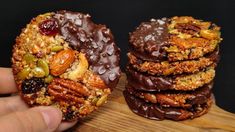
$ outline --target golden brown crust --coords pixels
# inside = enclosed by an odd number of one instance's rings
[[[182,61],[176,62],[168,62],[166,61],[158,63],[146,61],[143,62],[143,61],[132,54],[128,52],[128,56],[129,62],[133,67],[139,71],[144,72],[146,72],[152,75],[164,75],[164,76],[173,74],[173,75],[185,73],[194,73],[199,71],[211,65],[215,65],[215,58],[210,58],[204,57],[200,58],[197,60]]]

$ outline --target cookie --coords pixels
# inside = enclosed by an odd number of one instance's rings
[[[177,91],[173,90],[157,92],[148,92],[137,90],[133,87],[131,85],[127,85],[126,88],[127,92],[135,96],[143,99],[147,102],[154,103],[152,104],[157,104],[163,107],[173,107],[190,108],[194,105],[199,104],[204,104],[210,98],[211,94],[212,91],[211,91],[213,84],[211,83],[207,85],[205,85],[193,91]]]
[[[178,90],[187,91],[196,89],[203,86],[204,85],[209,83],[213,80],[215,76],[215,72],[214,67],[209,67],[198,72],[193,74],[188,74],[173,76],[156,76],[150,75],[146,73],[142,73],[135,70],[129,65],[128,65],[126,69],[127,79],[129,84],[133,87],[138,90],[148,91],[152,91],[171,90]]]
[[[78,119],[86,116],[93,111],[106,102],[108,96],[116,86],[120,77],[120,69],[119,65],[120,57],[120,50],[116,45],[111,31],[104,25],[96,24],[92,22],[91,17],[87,14],[83,14],[78,12],[62,11],[52,12],[40,15],[32,19],[30,23],[23,29],[21,33],[17,38],[13,50],[12,63],[13,72],[19,93],[25,101],[27,103],[31,106],[37,106],[41,105],[48,106],[53,106],[61,109],[63,116],[63,120],[70,121]]]
[[[222,39],[221,40],[220,33],[220,27],[216,26],[215,24],[211,24],[211,22],[206,22],[201,20],[195,19],[192,17],[183,16],[179,17],[156,19],[152,19],[148,22],[144,22],[139,25],[130,35],[129,41],[131,48],[131,52],[133,52],[137,57],[142,59],[142,60],[158,62],[167,61],[174,61],[196,59],[202,57],[207,54],[214,51]]]
[[[208,99],[206,103],[197,105],[198,104],[193,105],[192,107],[187,109],[181,108],[167,107],[163,107],[159,105],[151,103],[148,103],[142,99],[139,98],[129,93],[126,90],[122,93],[124,93],[125,99],[127,103],[132,112],[143,117],[151,119],[158,120],[169,119],[178,121],[181,120],[192,119],[200,116],[207,113],[209,109],[212,104],[212,98]]]
[[[212,53],[207,55],[208,56],[203,57],[193,60],[188,60],[173,62],[165,61],[159,62],[145,61],[137,57],[130,52],[127,54],[129,61],[130,64],[139,71],[144,72],[146,72],[153,75],[165,75],[163,76],[180,74],[189,73],[194,73],[199,71],[209,66],[213,65],[215,66],[219,59],[219,50],[217,50]]]

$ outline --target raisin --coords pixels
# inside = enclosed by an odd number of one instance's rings
[[[58,22],[54,19],[48,19],[44,21],[39,24],[40,33],[44,35],[52,36],[56,35],[59,31],[59,27]]]
[[[66,121],[74,120],[76,118],[75,113],[71,108],[72,107],[67,107],[67,110],[65,114],[64,112],[64,117]]]
[[[43,79],[39,78],[35,78],[35,77],[33,78],[24,80],[22,84],[21,89],[23,94],[30,94],[35,93],[41,90],[42,87],[46,87],[45,83],[44,83]]]

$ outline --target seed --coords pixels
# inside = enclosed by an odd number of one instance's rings
[[[23,59],[27,62],[25,63],[29,64],[33,63],[36,59],[32,54],[28,53],[26,53],[23,57]]]
[[[106,95],[104,95],[97,101],[96,106],[100,106],[106,102],[108,96]]]
[[[42,68],[45,73],[45,76],[48,76],[49,74],[49,67],[46,61],[42,59],[39,59],[37,63],[37,66],[41,68]]]
[[[27,77],[29,74],[31,70],[28,66],[27,68],[25,68],[17,74],[17,76],[18,78],[23,80],[23,79],[27,78]]]
[[[61,46],[53,46],[51,49],[52,52],[57,52],[63,49],[65,47]]]
[[[92,99],[91,103],[95,105],[96,105],[96,104],[98,100],[99,99],[95,97],[95,98]]]
[[[53,80],[53,76],[50,75],[46,77],[44,81],[46,82],[44,83],[49,83]]]
[[[44,77],[45,75],[45,73],[43,69],[39,67],[36,67],[32,70],[34,77]]]
[[[200,35],[204,38],[212,40],[213,39],[219,38],[219,32],[218,31],[208,30],[201,30],[200,33]]]

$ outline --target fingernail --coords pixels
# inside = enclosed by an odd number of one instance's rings
[[[48,129],[55,129],[57,128],[61,121],[62,115],[61,111],[53,107],[42,107],[41,106],[40,111],[42,114],[43,118],[45,122],[48,127]]]

